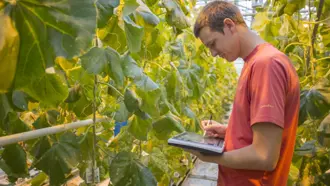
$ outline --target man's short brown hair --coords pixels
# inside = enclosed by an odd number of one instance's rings
[[[223,30],[224,26],[224,19],[228,18],[232,20],[234,23],[238,24],[242,24],[246,27],[246,24],[239,9],[233,4],[225,1],[212,1],[205,6],[199,14],[196,20],[194,27],[194,34],[198,39],[201,30],[203,27],[208,26],[210,27],[212,31],[217,31],[223,33],[225,32]]]

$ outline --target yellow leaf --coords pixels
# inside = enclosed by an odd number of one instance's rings
[[[4,93],[8,91],[8,90],[11,86],[15,76],[17,61],[17,59],[19,51],[19,35],[17,31],[13,25],[11,19],[8,15],[1,13],[0,18],[0,73],[0,93]]]
[[[258,32],[264,30],[266,25],[270,22],[269,18],[268,17],[267,12],[260,12],[262,13],[257,13],[255,16],[254,22],[252,24],[252,29]]]

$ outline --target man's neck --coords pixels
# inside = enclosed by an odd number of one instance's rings
[[[252,31],[246,28],[241,28],[240,37],[240,57],[243,59],[247,57],[259,44],[265,43],[266,42],[262,39],[256,34]]]

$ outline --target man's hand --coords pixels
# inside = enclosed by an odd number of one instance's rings
[[[201,122],[202,128],[206,132],[206,136],[215,137],[224,138],[226,133],[227,126],[225,125],[223,125],[213,120],[209,121],[210,120],[204,120]],[[209,126],[208,124],[209,122]]]
[[[265,122],[267,123],[257,123],[252,126],[253,134],[253,142],[252,144],[242,148],[226,152],[221,155],[215,156],[206,156],[196,151],[190,150],[184,150],[195,155],[203,161],[208,162],[216,163],[226,167],[236,169],[255,170],[270,171],[274,170],[277,164],[279,158],[281,146],[282,135],[283,129],[275,124]]]

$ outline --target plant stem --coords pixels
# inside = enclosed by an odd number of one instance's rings
[[[317,32],[318,30],[319,24],[321,17],[322,11],[324,4],[324,0],[320,0],[319,5],[317,11],[317,15],[316,24],[314,26],[311,38],[311,43],[309,47],[308,46],[306,65],[307,63],[307,70],[309,67],[309,65],[311,61],[311,57],[312,59],[315,55],[314,46],[316,39]],[[312,62],[312,78],[314,82],[314,66]],[[310,1],[309,3],[309,9],[310,7]],[[310,14],[310,20],[311,18],[311,12]]]
[[[93,134],[92,151],[92,185],[96,184],[95,183],[95,177],[96,159],[96,150],[95,148],[97,144],[96,133],[96,99],[96,93],[98,80],[97,79],[97,75],[94,75],[94,79],[93,96],[93,130]],[[95,43],[96,47],[99,47],[98,43],[98,39],[96,35],[95,38]]]
[[[95,183],[95,177],[96,159],[96,152],[95,148],[97,144],[96,133],[96,97],[97,79],[97,75],[95,75],[94,78],[93,98],[93,140],[92,161],[92,180],[93,186]]]
[[[108,86],[118,93],[121,97],[124,97],[124,95],[117,89],[113,86],[111,84],[102,82],[98,82],[98,83],[103,84]]]

